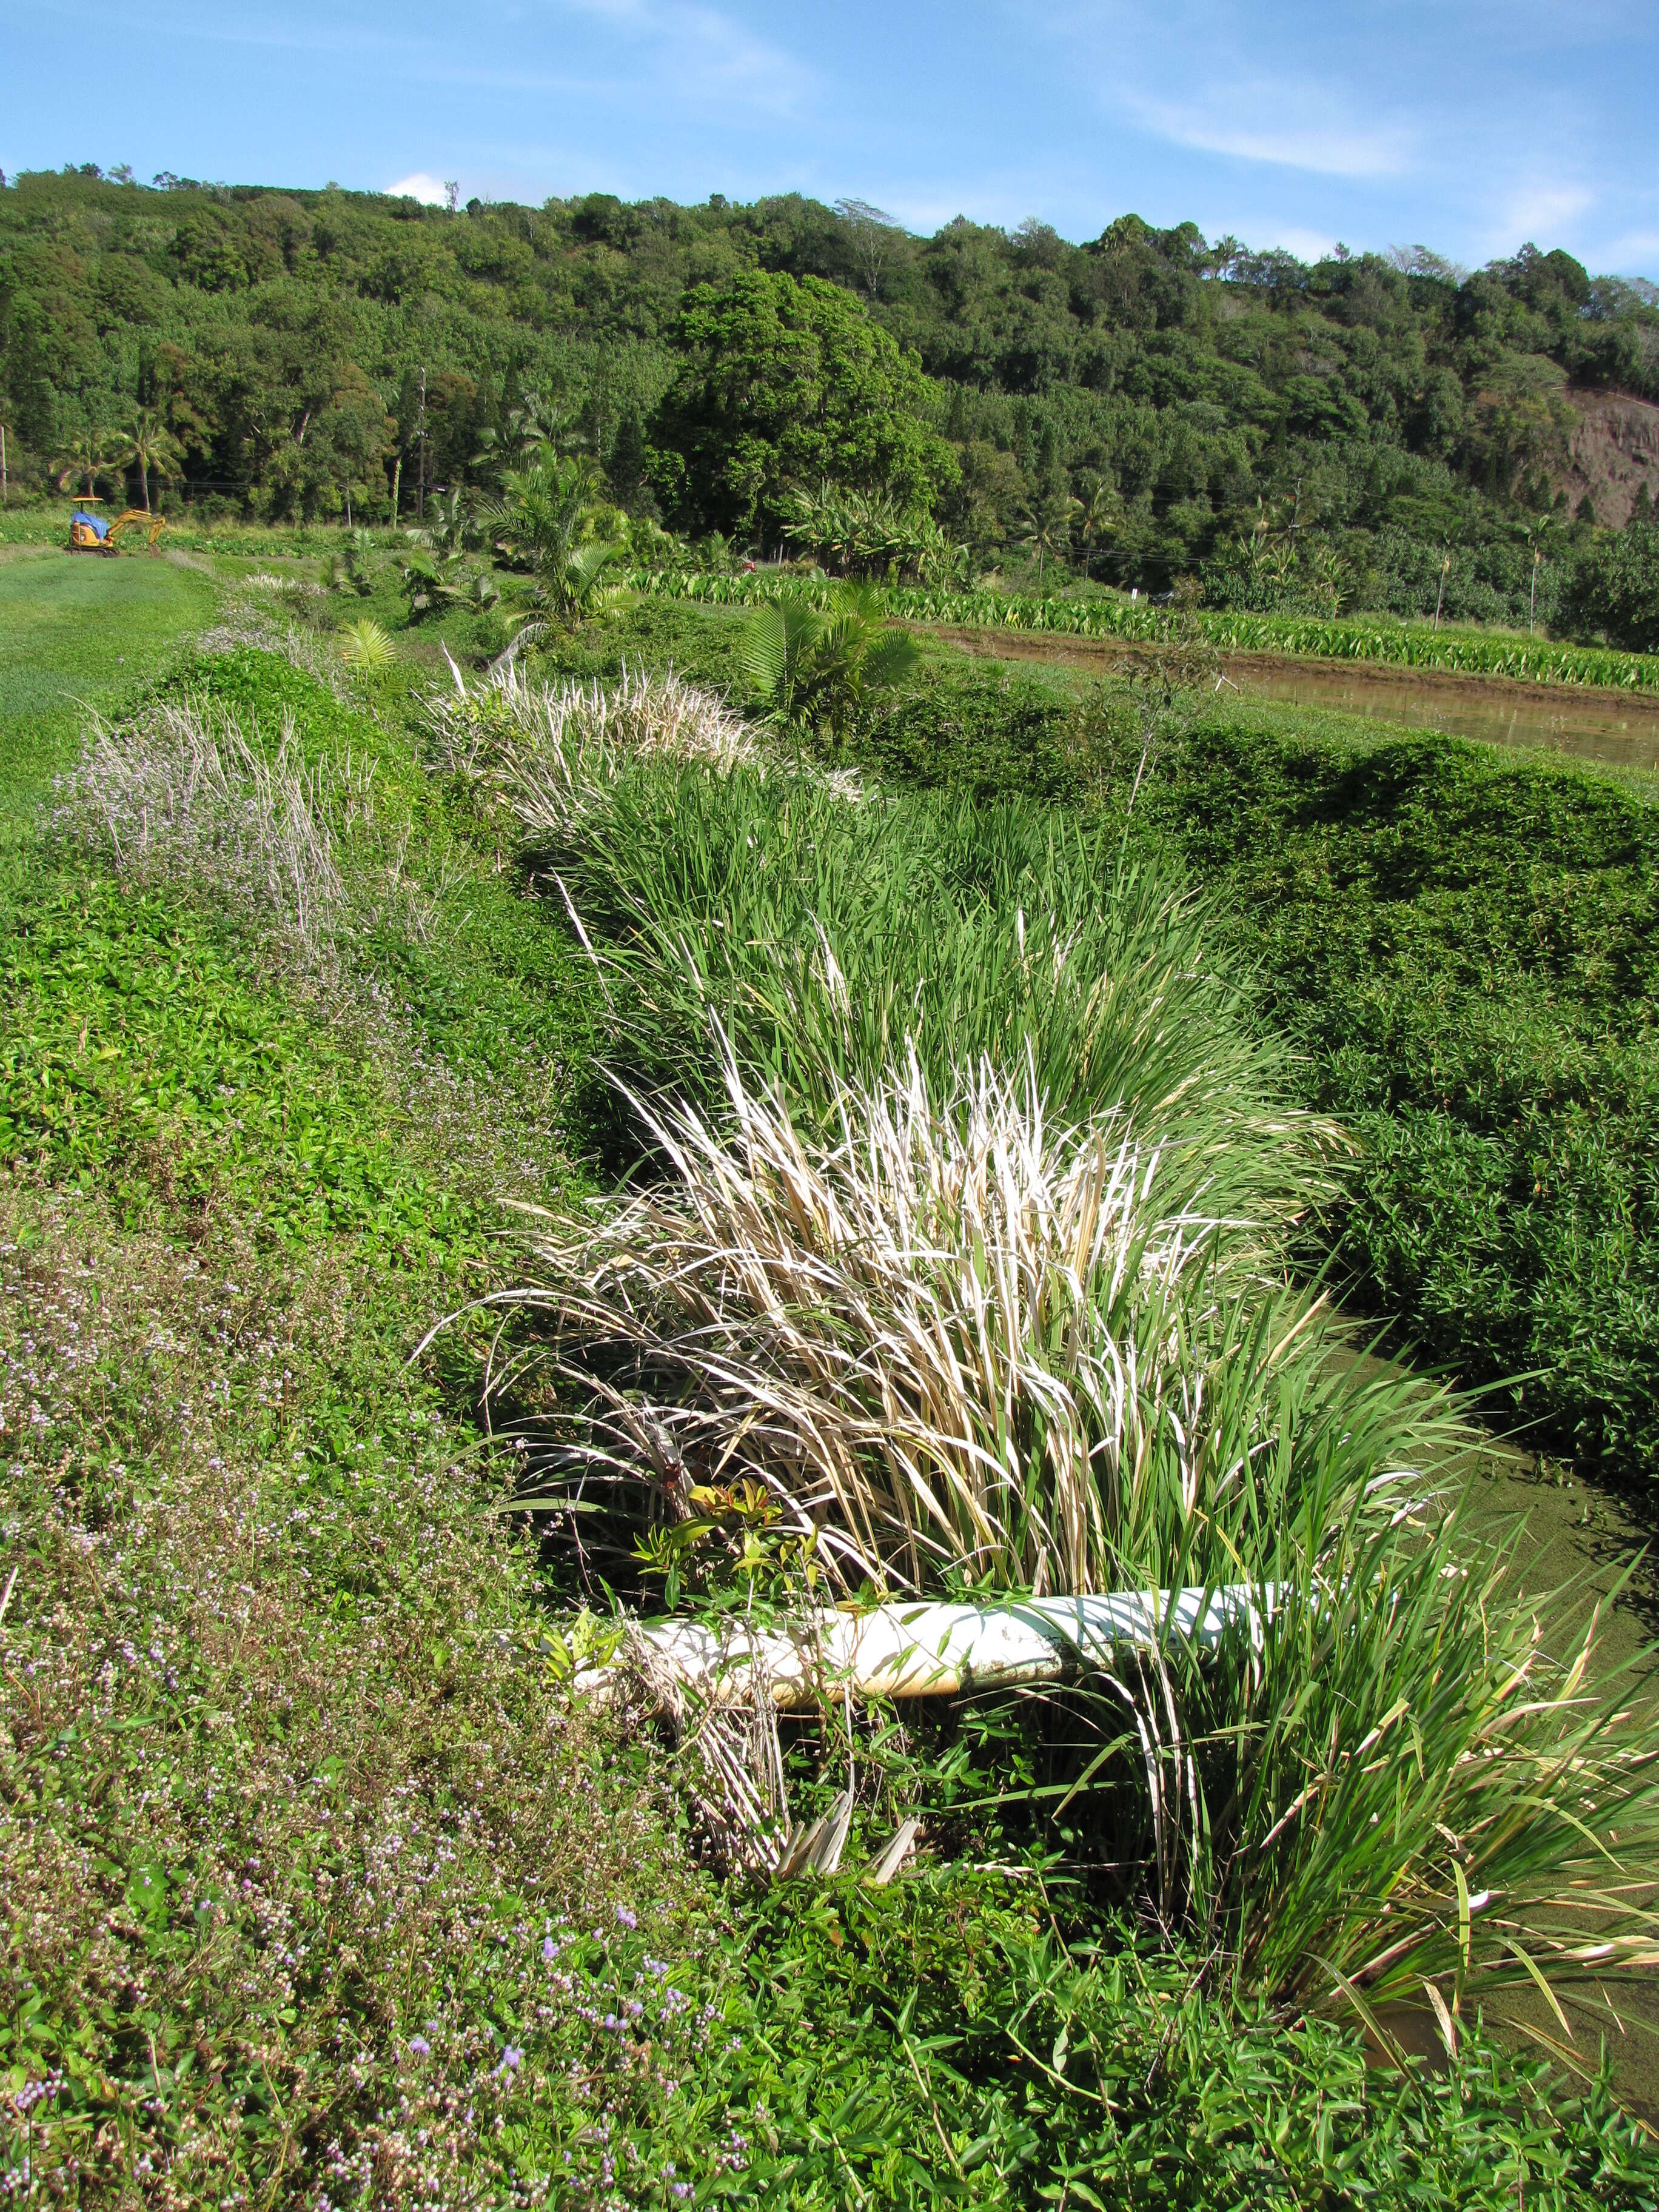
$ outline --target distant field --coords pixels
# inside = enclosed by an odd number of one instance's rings
[[[210,617],[213,592],[205,576],[165,559],[135,556],[108,560],[51,550],[22,554],[0,563],[0,836],[38,798],[71,754],[85,706],[108,713],[156,674],[182,636]]]
[[[1545,684],[1646,691],[1659,690],[1659,656],[1565,643],[1512,633],[1407,623],[1389,616],[1359,613],[1338,620],[1200,610],[1195,618],[1200,635],[1221,652],[1279,653],[1296,657],[1440,669]],[[1078,599],[1000,592],[896,586],[883,589],[883,601],[890,616],[910,623],[1148,643],[1166,641],[1176,633],[1182,620],[1174,608],[1108,598]],[[744,605],[828,587],[778,570],[724,576],[678,571],[639,571],[633,580],[643,592],[721,605]]]

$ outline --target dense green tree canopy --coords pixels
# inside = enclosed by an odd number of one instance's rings
[[[779,481],[812,489],[827,459],[860,486],[878,474],[933,495],[937,521],[983,560],[1017,563],[1068,498],[1097,520],[1071,561],[1100,580],[1152,587],[1234,555],[1263,511],[1293,505],[1298,530],[1320,533],[1358,597],[1404,613],[1432,608],[1448,541],[1447,615],[1525,619],[1533,578],[1531,527],[1556,504],[1563,450],[1587,391],[1659,398],[1659,309],[1650,289],[1591,276],[1565,253],[1531,249],[1468,276],[1425,253],[1332,255],[1311,264],[1122,216],[1081,245],[1034,222],[1011,233],[957,218],[929,240],[795,196],[689,207],[592,195],[532,208],[475,202],[455,212],[380,195],[203,185],[169,177],[154,191],[80,172],[25,174],[0,192],[0,401],[15,480],[39,482],[78,434],[118,443],[140,407],[155,410],[184,453],[166,498],[271,517],[387,514],[394,485],[407,520],[420,487],[499,483],[516,449],[508,426],[532,402],[625,501],[649,510],[662,492],[691,526],[767,532]],[[1551,616],[1573,550],[1595,533],[1565,515],[1539,580],[1538,611]],[[886,394],[867,420],[849,392]],[[740,341],[741,368],[714,356],[729,337]]]
[[[825,480],[860,488],[886,487],[902,506],[928,508],[960,473],[946,444],[921,419],[927,394],[920,364],[843,288],[820,278],[752,270],[719,288],[705,284],[693,289],[670,336],[680,365],[655,416],[650,477],[670,520],[693,529],[775,538],[790,489]]]
[[[1564,611],[1576,630],[1604,636],[1611,644],[1632,650],[1659,653],[1659,527],[1650,521],[1634,522],[1621,534],[1606,537],[1589,547],[1577,564]]]

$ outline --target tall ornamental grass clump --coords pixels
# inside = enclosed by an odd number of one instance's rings
[[[1125,1650],[1079,1687],[1092,1745],[1067,1783],[1103,1866],[1133,1869],[1158,1924],[1200,1938],[1239,1986],[1288,2004],[1431,2001],[1453,2042],[1467,1996],[1510,1981],[1550,1987],[1554,2005],[1596,1970],[1657,1962],[1643,1871],[1659,1853],[1658,1728],[1593,1674],[1595,1634],[1571,1596],[1522,1595],[1514,1554],[1470,1529],[1455,1467],[1469,1438],[1444,1394],[1395,1372],[1368,1377],[1318,1300],[1286,1279],[1286,1225],[1331,1196],[1333,1131],[1287,1109],[1282,1052],[1250,1029],[1236,981],[1209,952],[1201,916],[1158,880],[1033,809],[890,801],[754,751],[734,728],[690,718],[695,759],[651,734],[599,752],[617,702],[545,702],[505,690],[444,709],[449,728],[489,732],[479,755],[599,966],[653,1172],[641,1188],[531,1227],[527,1279],[500,1302],[518,1308],[562,1408],[538,1460],[541,1503],[672,1529],[715,1493],[755,1495],[842,1590],[1047,1592],[1249,1586],[1256,1601],[1214,1654],[1170,1631],[1157,1651]]]
[[[838,1086],[833,1138],[796,1122],[781,1091],[754,1086],[726,1049],[726,1115],[641,1109],[668,1175],[585,1222],[539,1224],[530,1240],[541,1272],[519,1298],[537,1307],[560,1378],[580,1390],[589,1411],[567,1425],[568,1490],[623,1482],[646,1518],[684,1506],[698,1486],[753,1481],[780,1503],[798,1534],[818,1544],[836,1583],[926,1593],[954,1578],[1045,1595],[1240,1578],[1242,1556],[1226,1516],[1255,1512],[1257,1457],[1279,1429],[1279,1396],[1257,1388],[1261,1372],[1297,1362],[1312,1315],[1305,1299],[1262,1296],[1274,1237],[1270,1222],[1205,1211],[1205,1176],[1179,1146],[1139,1139],[1127,1112],[1070,1124],[1050,1119],[1031,1073],[1006,1079],[984,1064],[937,1101],[916,1059],[873,1088]],[[1327,1419],[1351,1436],[1358,1402],[1334,1384],[1309,1395],[1304,1454]]]
[[[268,918],[309,956],[319,956],[336,928],[346,896],[339,856],[340,843],[373,817],[373,766],[350,762],[308,762],[289,717],[273,748],[207,698],[155,701],[144,713],[118,726],[93,725],[76,770],[58,784],[58,827],[106,849],[118,871],[139,879],[214,884]]]
[[[535,862],[595,959],[612,1012],[615,1061],[643,1095],[689,1096],[719,1114],[726,1093],[714,1027],[729,1041],[736,1063],[781,1089],[796,1121],[827,1134],[839,1127],[844,1086],[878,1088],[915,1060],[935,1105],[955,1097],[965,1070],[1031,1081],[1049,1113],[1073,1121],[1109,1111],[1133,1122],[1138,1141],[1159,1145],[1166,1193],[1181,1170],[1210,1215],[1283,1218],[1330,1200],[1334,1127],[1293,1106],[1283,1052],[1249,1028],[1238,976],[1212,954],[1202,908],[1155,866],[1122,866],[1114,846],[1054,808],[1011,799],[981,807],[960,794],[887,796],[760,750],[753,732],[671,679],[635,679],[611,696],[573,687],[550,696],[512,681],[437,705],[444,755],[490,777],[516,817]]]

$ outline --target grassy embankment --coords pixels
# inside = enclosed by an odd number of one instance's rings
[[[845,1880],[756,1899],[698,1869],[649,1751],[580,1725],[562,1695],[536,1553],[483,1514],[507,1476],[477,1431],[468,1357],[410,1371],[404,1356],[427,1320],[501,1274],[489,1200],[501,1190],[547,1196],[570,1181],[598,1006],[582,962],[527,900],[489,817],[416,768],[402,686],[342,702],[276,659],[247,654],[187,664],[167,691],[213,699],[266,749],[289,714],[338,862],[340,899],[308,932],[229,836],[197,873],[114,863],[106,836],[28,840],[6,890],[4,1436],[9,1597],[4,1620],[9,2170],[16,2185],[88,2203],[618,2202],[1298,2203],[1331,2187],[1431,2204],[1649,2203],[1642,2154],[1600,2097],[1585,2108],[1474,2040],[1443,2075],[1376,2075],[1337,2027],[1244,2022],[1172,1955],[1096,1921],[1110,1955],[1060,1952],[1037,1889],[943,1863],[880,1893]],[[167,571],[145,563],[133,616],[88,602],[60,657],[69,684],[166,627]],[[9,634],[28,702],[57,618],[21,601]],[[36,736],[13,751],[18,804],[44,781]],[[1068,2088],[1064,2045],[1089,2052],[1086,2082]]]
[[[1230,703],[1158,739],[1127,829],[1132,849],[1172,857],[1220,901],[1216,927],[1256,973],[1263,1003],[1306,1057],[1305,1101],[1339,1115],[1363,1147],[1339,1231],[1356,1299],[1397,1322],[1400,1337],[1475,1382],[1528,1376],[1500,1401],[1531,1442],[1613,1480],[1645,1484],[1659,1460],[1650,1376],[1659,1368],[1659,1065],[1653,947],[1659,823],[1645,781],[1439,737],[1360,732],[1340,715]],[[869,757],[898,785],[1047,794],[1124,823],[1139,740],[1066,680],[964,672],[942,658],[924,690],[883,718]],[[562,650],[561,665],[586,679],[612,676],[630,659],[665,659],[741,696],[737,611],[646,603],[623,623]]]
[[[1219,899],[1217,928],[1256,973],[1264,1004],[1306,1057],[1306,1103],[1340,1115],[1363,1148],[1340,1228],[1357,1300],[1397,1322],[1400,1337],[1474,1382],[1529,1376],[1502,1401],[1530,1441],[1613,1480],[1644,1484],[1659,1458],[1649,1377],[1659,1364],[1659,1203],[1652,939],[1659,827],[1646,781],[1430,735],[1381,736],[1333,714],[1229,703],[1158,739],[1128,830],[1133,849],[1170,856]],[[1066,678],[967,671],[944,655],[921,693],[883,718],[869,757],[898,785],[1048,795],[1122,822],[1139,759],[1139,740]],[[559,647],[556,665],[582,680],[612,680],[625,665],[671,663],[741,697],[739,611],[647,601],[627,617]]]

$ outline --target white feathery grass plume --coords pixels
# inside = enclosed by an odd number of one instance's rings
[[[663,1187],[605,1206],[586,1224],[540,1220],[531,1238],[541,1279],[509,1297],[549,1315],[554,1365],[590,1396],[567,1438],[579,1469],[644,1482],[672,1516],[698,1482],[758,1480],[819,1547],[838,1579],[924,1587],[944,1565],[1038,1594],[1108,1590],[1171,1472],[1188,1512],[1213,1480],[1206,1418],[1209,1329],[1257,1254],[1243,1225],[1161,1203],[1163,1158],[1116,1115],[1079,1127],[1051,1126],[1030,1071],[1012,1081],[983,1065],[936,1104],[914,1054],[878,1087],[842,1086],[839,1137],[827,1143],[801,1131],[778,1091],[753,1085],[724,1048],[728,1120],[720,1128],[690,1106],[642,1114],[672,1175]]]
[[[162,701],[118,727],[94,723],[78,767],[65,782],[59,818],[97,834],[123,867],[220,886],[252,901],[273,915],[293,941],[314,955],[330,937],[346,896],[336,848],[335,828],[349,831],[372,811],[372,771],[349,763],[307,764],[289,716],[273,752],[251,744],[232,716],[198,700]]]
[[[557,687],[535,684],[509,664],[460,696],[441,692],[428,703],[430,724],[450,766],[475,773],[486,762],[531,834],[566,837],[627,764],[653,757],[702,764],[720,774],[739,764],[757,766],[766,756],[748,726],[720,700],[670,671],[659,674],[627,671],[610,689],[571,682]]]

